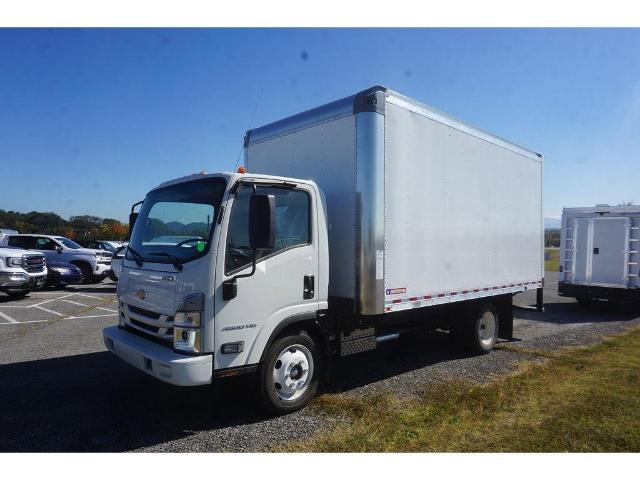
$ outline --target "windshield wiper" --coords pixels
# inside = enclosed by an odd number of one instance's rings
[[[151,252],[147,255],[162,256],[166,256],[171,262],[177,271],[182,271],[183,267],[182,263],[179,260],[179,259],[172,255],[168,253],[162,252]]]
[[[127,246],[127,250],[131,252],[133,257],[136,264],[139,268],[143,266],[143,256],[138,252],[130,246]]]

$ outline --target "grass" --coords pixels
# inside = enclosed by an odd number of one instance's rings
[[[343,418],[338,427],[317,434],[311,440],[298,443],[293,450],[338,452],[353,451],[410,451],[501,452],[507,451],[530,452],[589,452],[640,451],[640,328],[588,348],[566,350],[558,354],[545,354],[545,362],[528,362],[515,374],[484,385],[458,380],[454,380],[429,387],[420,398],[400,399],[388,394],[359,399],[346,395],[324,395],[311,407]],[[285,449],[291,452],[291,444]]]
[[[555,247],[551,247],[549,248],[545,248],[545,271],[552,271],[557,272],[559,267],[559,263],[560,249]]]

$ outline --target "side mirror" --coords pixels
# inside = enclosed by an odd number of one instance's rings
[[[136,212],[132,212],[129,216],[129,238],[131,238],[132,231],[135,223],[138,217],[138,213]]]
[[[249,211],[249,245],[251,249],[273,249],[275,242],[275,195],[256,195],[250,196]]]
[[[63,249],[60,245],[56,245],[55,249],[58,253],[62,253]]]

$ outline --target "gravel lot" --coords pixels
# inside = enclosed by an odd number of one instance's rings
[[[182,389],[161,383],[128,366],[106,351],[102,343],[101,329],[116,322],[115,285],[107,281],[99,285],[70,287],[65,290],[36,292],[21,301],[0,297],[0,451],[245,451],[264,450],[277,443],[301,439],[338,420],[315,415],[308,410],[281,417],[271,417],[258,410],[252,402],[256,395],[247,379],[238,378],[210,387]],[[530,355],[500,348],[488,355],[474,358],[452,348],[445,334],[415,335],[382,347],[377,351],[346,358],[336,363],[334,379],[327,391],[361,396],[384,389],[400,395],[419,394],[427,384],[444,378],[463,377],[485,382],[495,375],[511,371],[516,363]],[[557,273],[547,272],[545,295],[546,313],[517,309],[514,333],[517,340],[506,345],[523,349],[554,350],[564,346],[592,344],[601,338],[640,324],[640,311],[613,305],[598,305],[586,311],[572,300],[556,297]],[[534,305],[535,293],[531,292],[514,298],[519,305]]]

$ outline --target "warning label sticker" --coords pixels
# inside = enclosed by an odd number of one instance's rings
[[[404,287],[402,288],[396,288],[386,289],[386,294],[389,295],[403,294],[406,293],[406,288]]]

